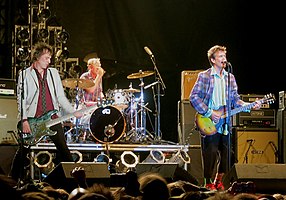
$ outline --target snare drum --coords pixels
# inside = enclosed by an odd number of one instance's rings
[[[121,111],[119,111],[116,107],[112,106],[103,106],[105,107],[100,107],[95,110],[91,115],[89,119],[89,130],[92,136],[97,142],[104,143],[108,142],[111,143],[120,139],[125,131],[126,123],[125,119]]]

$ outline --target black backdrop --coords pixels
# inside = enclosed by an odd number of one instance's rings
[[[181,91],[181,71],[188,70],[205,69],[209,67],[206,54],[208,49],[216,43],[227,47],[228,59],[231,63],[239,86],[239,94],[260,94],[273,93],[277,96],[278,92],[286,89],[284,76],[283,47],[285,43],[285,31],[284,25],[285,13],[282,9],[282,3],[273,1],[225,0],[108,0],[49,0],[49,6],[53,14],[47,23],[51,25],[61,25],[70,35],[67,45],[70,52],[70,57],[80,58],[80,65],[85,68],[86,64],[82,59],[89,53],[96,52],[102,60],[103,66],[107,73],[104,77],[104,90],[113,89],[116,83],[117,88],[128,88],[131,81],[134,88],[139,88],[139,79],[128,80],[127,75],[143,70],[154,70],[153,65],[148,54],[144,51],[143,47],[148,46],[154,54],[157,67],[166,86],[166,90],[161,98],[161,129],[164,140],[177,141],[177,103],[180,99]],[[154,111],[153,95],[150,89],[144,91],[144,96],[149,108]],[[144,77],[145,85],[153,82],[155,76]],[[150,124],[154,123],[153,113],[147,112],[151,115]],[[151,132],[153,127],[148,127]]]

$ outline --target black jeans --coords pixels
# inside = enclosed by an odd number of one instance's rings
[[[18,180],[20,179],[22,180],[29,179],[29,170],[31,160],[30,157],[30,147],[24,146],[20,144],[19,147],[16,152],[13,160],[10,175],[14,180]],[[71,154],[69,150],[65,139],[64,132],[63,128],[61,124],[57,124],[51,127],[50,128],[50,129],[57,132],[54,136],[50,136],[50,138],[53,142],[55,145],[57,151],[56,152],[55,164],[57,164],[60,162],[73,162],[72,154]]]

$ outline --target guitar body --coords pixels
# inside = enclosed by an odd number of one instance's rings
[[[196,113],[195,120],[195,122],[197,126],[203,135],[212,135],[216,133],[217,132],[217,128],[216,127],[212,120],[208,117],[204,117],[204,116],[198,113]]]
[[[52,110],[38,118],[28,118],[28,121],[30,125],[31,131],[31,133],[29,134],[23,134],[23,139],[24,145],[34,145],[41,141],[45,136],[52,136],[56,134],[56,132],[51,130],[48,127],[47,129],[46,122],[50,120],[51,120],[51,116],[57,112],[56,110]],[[21,129],[21,124],[19,121],[18,125],[18,129],[22,130]]]

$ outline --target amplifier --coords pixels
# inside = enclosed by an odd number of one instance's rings
[[[181,100],[189,100],[189,96],[192,89],[197,79],[198,73],[204,70],[186,70],[181,72]]]
[[[242,112],[237,114],[233,116],[233,126],[238,126],[257,127],[275,127],[276,125],[276,113],[275,109],[260,109],[258,110],[252,110],[249,112]]]
[[[256,101],[256,98],[261,99],[265,97],[265,95],[257,94],[243,94],[241,95],[240,95],[242,100],[246,102],[252,102]],[[274,105],[272,104],[268,104],[266,103],[261,105],[261,109],[265,109],[274,108]]]
[[[14,79],[8,79],[0,78],[0,95],[15,95],[16,87],[16,80]]]
[[[286,95],[285,91],[280,91],[279,94],[279,109],[281,109],[285,108],[286,105],[285,101],[286,103]]]

